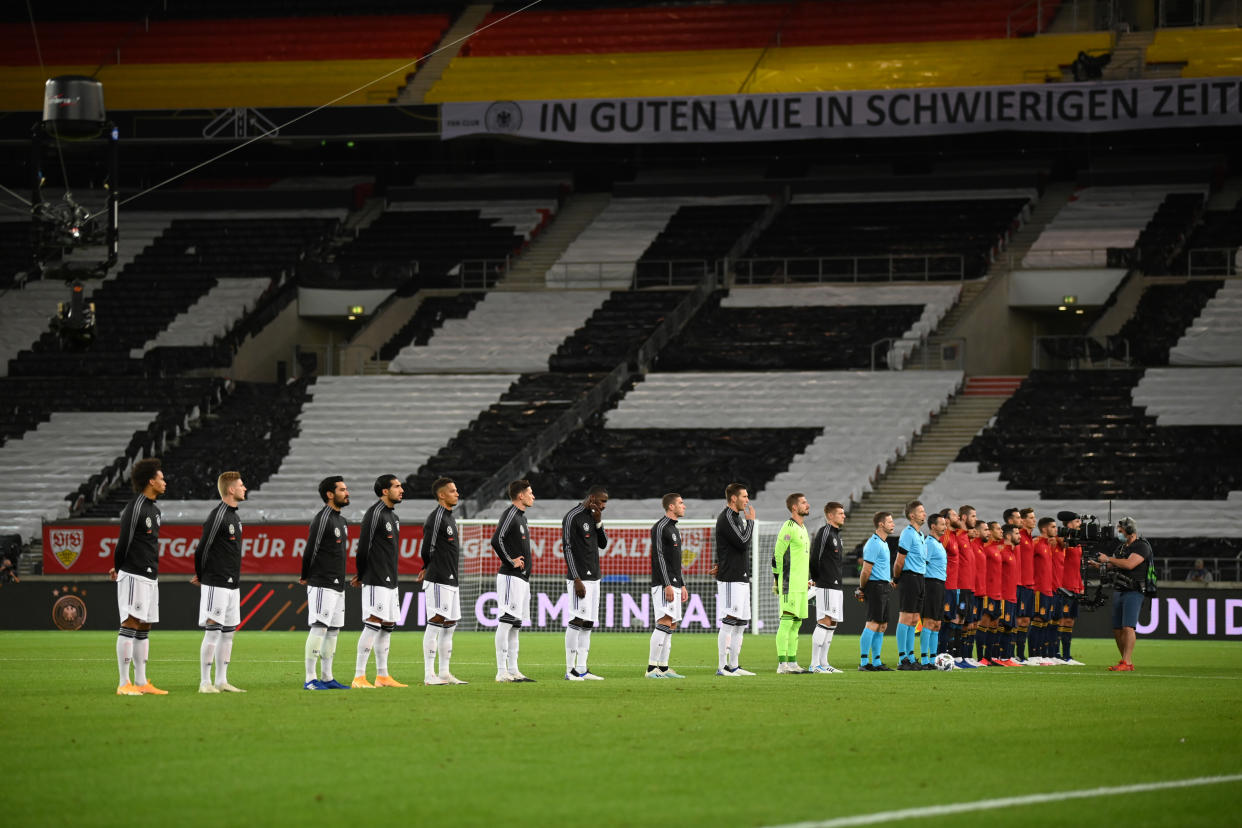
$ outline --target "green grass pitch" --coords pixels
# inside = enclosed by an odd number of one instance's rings
[[[154,629],[148,675],[169,697],[116,697],[115,633],[0,632],[5,791],[0,799],[0,826],[375,825],[772,825],[1010,796],[1242,772],[1242,647],[1235,643],[1139,641],[1134,675],[1105,672],[1117,658],[1111,640],[1077,640],[1074,654],[1089,667],[1014,668],[934,673],[857,673],[857,639],[840,636],[831,650],[840,675],[776,676],[773,637],[747,637],[742,663],[760,674],[752,679],[715,678],[715,636],[678,634],[671,655],[685,681],[642,679],[648,636],[596,633],[590,664],[607,682],[565,683],[561,635],[524,633],[520,664],[538,684],[497,685],[491,634],[456,635],[452,668],[469,686],[422,687],[421,633],[396,633],[392,647],[391,671],[410,688],[310,693],[301,689],[304,633],[244,632],[237,636],[229,676],[247,695],[197,695],[199,633]],[[906,824],[1001,825],[1227,825],[1237,818],[1242,782],[1227,783],[913,820]],[[338,679],[351,679],[358,631],[345,630],[337,653]]]

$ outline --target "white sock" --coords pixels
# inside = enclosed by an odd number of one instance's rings
[[[834,635],[835,627],[829,627],[825,633],[822,651],[822,659],[819,664],[826,666],[829,664],[829,651]]]
[[[821,659],[823,652],[826,629],[822,624],[817,624],[813,631],[812,638],[812,647],[811,666],[816,666],[824,663]]]
[[[149,643],[147,631],[139,631],[135,638],[133,649],[134,683],[140,687],[147,684],[146,668],[149,652]]]
[[[375,647],[375,653],[377,669],[377,677],[380,675],[389,676],[389,670],[388,659],[391,643],[391,630],[381,628],[377,637]]]
[[[439,654],[439,660],[440,676],[446,676],[450,675],[450,664],[452,652],[452,641],[455,625],[451,626],[445,626],[441,628],[439,644],[438,648]]]
[[[205,684],[211,682],[211,668],[215,658],[215,654],[220,640],[221,632],[218,628],[207,628],[200,646],[200,682]]]
[[[519,625],[514,625],[510,630],[507,651],[507,660],[508,670],[511,674],[520,675],[518,664],[520,622]]]
[[[321,657],[327,629],[322,626],[311,626],[305,646],[305,681],[309,682],[317,678],[316,669],[316,663]]]
[[[575,668],[577,652],[580,643],[581,630],[571,625],[566,627],[565,641],[566,663],[566,672],[572,672]]]
[[[730,650],[730,646],[732,638],[733,624],[724,623],[719,631],[717,644],[718,650],[718,670],[724,670],[729,664]]]
[[[378,627],[372,623],[364,622],[364,628],[360,636],[357,647],[355,676],[365,676],[371,652],[375,647],[375,643],[380,631]],[[381,674],[378,670],[378,651],[377,654],[377,675]]]
[[[653,631],[650,639],[648,664],[659,666],[661,657],[664,650],[664,642],[669,637],[669,632],[657,626]]]
[[[116,649],[119,673],[119,687],[130,683],[130,666],[133,660],[134,644],[133,629],[121,627],[118,633]]]
[[[423,643],[424,667],[425,678],[429,679],[435,676],[435,661],[441,629],[439,625],[429,624],[425,628]]]
[[[670,660],[671,644],[672,634],[670,633],[664,637],[660,659],[658,665],[667,669]]]
[[[216,676],[215,685],[219,686],[228,683],[228,666],[230,661],[234,635],[236,627],[222,629],[221,635],[215,658]]]
[[[740,666],[740,654],[744,640],[746,628],[744,625],[733,625],[733,632],[732,645],[730,649],[730,655],[732,659],[732,667],[736,669]]]
[[[509,643],[509,633],[512,628],[511,624],[502,621],[498,623],[495,635],[495,650],[497,671],[502,672],[507,670],[507,654]]]
[[[578,635],[577,660],[577,671],[580,675],[588,671],[588,656],[590,647],[591,629],[581,629]]]
[[[340,628],[328,628],[323,642],[321,656],[321,670],[323,682],[329,682],[334,680],[333,665],[334,657],[337,646]]]

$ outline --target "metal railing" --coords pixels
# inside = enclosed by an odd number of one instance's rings
[[[1071,336],[1035,336],[1032,341],[1032,369],[1109,369],[1129,367],[1131,361],[1129,340],[1117,336],[1099,337],[1075,335]]]
[[[456,268],[458,280],[457,288],[465,289],[487,289],[505,276],[509,271],[511,264],[511,259],[508,255],[501,259],[463,259]]]
[[[1188,577],[1198,561],[1202,561],[1210,577],[1210,581],[1198,581],[1203,584],[1224,581],[1242,582],[1242,557],[1156,557],[1155,561],[1159,579],[1167,581],[1196,581]]]
[[[1059,269],[1108,267],[1123,268],[1133,267],[1137,263],[1138,255],[1137,248],[1103,247],[1090,248],[1030,249],[1020,261],[1015,261],[1011,253],[1009,261],[1011,268],[1037,269],[1042,268]]]
[[[633,284],[636,261],[598,261],[596,262],[571,262],[554,264],[549,269],[545,278],[548,287],[608,287],[627,288]]]
[[[664,286],[690,286],[699,284],[707,276],[717,277],[724,272],[724,264],[722,260],[712,261],[705,259],[670,259],[668,260],[641,260],[635,263],[633,282],[633,288]]]
[[[965,260],[961,254],[944,253],[940,254],[899,254],[891,255],[789,258],[759,258],[739,259],[732,262],[735,284],[771,284],[833,282],[938,281],[965,280]]]
[[[1239,276],[1239,261],[1242,256],[1242,248],[1200,248],[1192,249],[1188,252],[1187,265],[1187,276]]]

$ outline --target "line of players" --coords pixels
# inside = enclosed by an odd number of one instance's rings
[[[934,669],[935,656],[948,652],[956,668],[1059,664],[1082,665],[1071,656],[1074,623],[1078,615],[1078,597],[1082,592],[1081,547],[1068,544],[1059,536],[1055,518],[1037,518],[1033,509],[1006,508],[1001,522],[979,522],[975,507],[947,508],[928,517],[924,504],[914,500],[904,507],[908,525],[901,533],[890,572],[890,552],[887,539],[894,530],[892,513],[878,512],[873,517],[875,532],[865,545],[857,598],[868,607],[866,625],[860,641],[860,671],[889,671],[879,654],[887,627],[889,590],[896,587],[899,613],[897,636],[899,670]],[[1079,529],[1082,520],[1075,514],[1064,526]],[[916,626],[922,622],[919,652],[915,651]]]

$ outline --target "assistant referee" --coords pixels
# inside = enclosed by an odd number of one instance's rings
[[[874,533],[864,545],[862,570],[860,576],[860,585],[856,594],[866,604],[866,616],[865,627],[860,638],[860,672],[891,671],[890,667],[882,663],[881,656],[883,639],[888,625],[888,607],[891,588],[889,560],[889,549],[886,539],[894,530],[894,521],[891,513],[881,511],[873,516]]]

